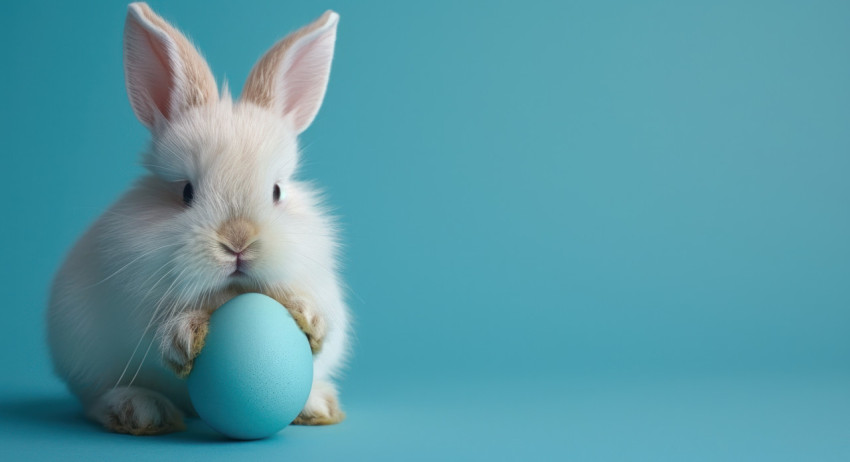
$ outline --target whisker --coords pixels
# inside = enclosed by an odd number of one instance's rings
[[[157,310],[155,309],[147,325],[135,347],[122,372],[113,388],[118,386],[125,375],[143,340],[153,322]],[[159,283],[172,272],[177,268],[175,267],[166,272],[148,291],[142,298],[138,304],[133,308],[133,312],[139,308],[141,304],[150,294]],[[154,274],[167,266],[171,262],[177,259],[177,257],[175,257],[157,270]],[[168,291],[160,298],[160,300],[157,304],[157,308],[167,295]]]
[[[163,319],[173,316],[176,309],[180,304],[181,299],[185,298],[187,291],[184,289],[180,291],[180,295],[175,297],[175,301],[173,302],[168,310],[168,314],[163,316]],[[141,369],[154,343],[155,343],[158,338],[154,337],[149,344],[132,379],[131,378],[130,385],[133,384]],[[192,285],[192,290],[187,293],[192,294],[199,283],[196,283]]]
[[[122,372],[113,388],[118,386],[126,373],[130,365],[144,338],[144,333],[140,338],[135,347]],[[131,311],[131,313],[136,311],[140,307],[142,303],[150,294],[157,285],[169,274],[176,268],[172,268],[165,273],[148,291]],[[154,272],[152,276],[154,275],[167,266],[169,261]]]
[[[151,320],[148,324],[142,335],[142,339],[144,338],[153,322],[154,318],[162,305],[162,302],[166,299],[173,289],[175,285],[188,268],[188,267],[182,270],[176,277],[165,293],[160,299],[155,308]],[[128,386],[132,386],[142,367],[150,351],[151,347],[156,339],[155,335],[151,340],[151,341],[142,359],[139,364],[135,373]],[[176,305],[180,301],[177,299],[172,306]]]
[[[151,250],[146,252],[130,261],[130,262],[126,264],[110,275],[98,282],[88,286],[84,287],[84,290],[101,284],[112,278],[137,261],[151,254],[152,253],[165,248],[177,245],[180,245],[180,243],[171,243]]]

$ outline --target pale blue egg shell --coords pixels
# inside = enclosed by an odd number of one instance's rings
[[[275,300],[262,294],[250,293],[237,296],[223,305],[212,314],[205,346],[195,361],[193,369],[186,381],[192,402],[200,417],[215,430],[235,439],[255,439],[267,437],[276,433],[294,420],[306,402],[312,385],[313,371],[312,353],[307,339],[287,310]]]

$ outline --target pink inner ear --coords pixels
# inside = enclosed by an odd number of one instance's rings
[[[128,18],[125,40],[125,71],[127,76],[128,91],[133,108],[138,118],[150,128],[154,125],[157,111],[168,119],[171,111],[170,99],[173,91],[175,81],[173,68],[166,43],[133,18]]]
[[[167,119],[170,115],[170,96],[173,90],[174,80],[173,72],[170,64],[168,54],[162,43],[152,38],[150,34],[145,34],[153,55],[149,58],[152,62],[151,67],[157,66],[156,71],[151,72],[148,77],[150,93],[153,103],[160,113]]]
[[[296,129],[300,132],[307,128],[318,112],[325,94],[335,42],[335,28],[324,32],[312,41],[301,46],[294,50],[282,79],[284,106],[284,114],[292,115]]]

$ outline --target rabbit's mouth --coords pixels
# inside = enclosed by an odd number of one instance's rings
[[[228,275],[226,279],[228,285],[237,284],[247,283],[251,282],[251,276],[247,273],[245,268],[240,266],[236,266]]]
[[[257,292],[260,288],[260,286],[256,280],[241,270],[237,269],[226,278],[224,290],[229,291],[231,290],[237,293]]]

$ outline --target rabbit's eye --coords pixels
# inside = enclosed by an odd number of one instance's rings
[[[194,196],[194,191],[193,187],[191,183],[187,183],[184,188],[183,191],[183,199],[184,203],[188,206],[192,203]]]
[[[282,194],[280,186],[277,184],[274,185],[273,195],[273,199],[276,204],[280,201]]]

